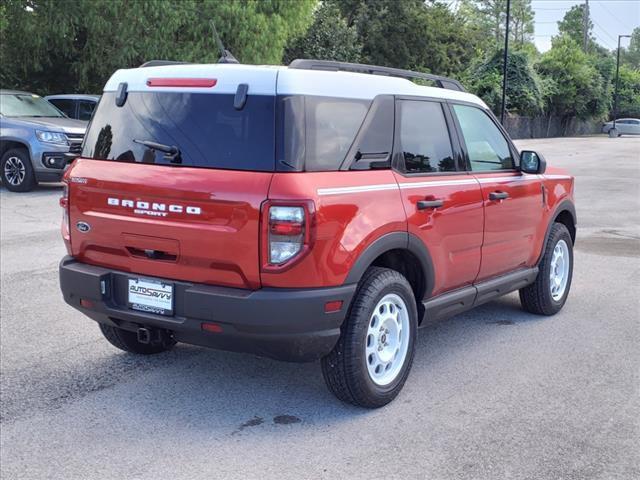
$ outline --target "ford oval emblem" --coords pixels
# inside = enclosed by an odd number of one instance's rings
[[[85,222],[81,221],[78,221],[76,225],[77,230],[83,233],[89,232],[91,228],[89,224]]]

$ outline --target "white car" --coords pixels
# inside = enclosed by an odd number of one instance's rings
[[[625,134],[640,135],[640,119],[623,118],[621,119],[617,119],[615,123],[615,127],[618,132],[618,136]],[[602,133],[608,133],[612,130],[614,126],[614,121],[609,121],[611,122],[604,123],[602,129]]]

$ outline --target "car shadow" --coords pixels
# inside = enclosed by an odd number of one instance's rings
[[[348,421],[358,417],[383,415],[385,411],[406,408],[421,408],[423,390],[433,375],[442,376],[451,363],[456,363],[455,356],[470,343],[479,341],[491,344],[502,330],[545,319],[521,311],[517,296],[510,295],[469,312],[420,329],[412,371],[404,390],[394,402],[380,410],[367,410],[342,403],[331,395],[324,384],[319,362],[295,364],[277,361],[254,356],[179,344],[171,351],[151,356],[140,356],[123,353],[103,344],[106,340],[98,337],[86,346],[88,353],[80,364],[48,366],[37,373],[10,372],[3,374],[3,390],[14,393],[6,395],[0,411],[0,421],[10,422],[28,412],[51,409],[68,411],[77,402],[89,402],[93,414],[110,415],[121,424],[143,424],[143,428],[165,425],[204,431],[217,435],[242,435],[295,425],[325,426]],[[93,349],[100,353],[90,354]]]
[[[127,402],[126,409],[135,409],[135,414],[154,422],[169,418],[181,424],[188,423],[193,428],[209,431],[223,431],[236,435],[280,425],[299,424],[325,425],[346,421],[361,416],[380,415],[387,409],[406,408],[408,403],[414,403],[416,409],[421,401],[408,394],[401,394],[397,400],[381,410],[368,410],[341,403],[330,394],[324,385],[319,362],[300,364],[287,363],[253,356],[178,345],[174,351],[167,354],[173,357],[168,367],[165,354],[147,360],[152,366],[156,361],[166,367],[155,371],[152,375],[136,380],[136,402]],[[480,307],[472,312],[420,329],[414,365],[407,384],[427,381],[434,364],[441,365],[477,336],[488,342],[500,329],[515,328],[519,325],[544,320],[520,310],[518,297],[510,296]],[[117,405],[123,392],[110,400],[113,407]]]

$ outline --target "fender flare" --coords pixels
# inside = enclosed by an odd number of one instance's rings
[[[413,254],[417,259],[420,265],[425,281],[425,289],[422,299],[416,299],[419,301],[430,296],[433,289],[435,276],[434,271],[433,262],[430,254],[424,243],[416,236],[405,231],[406,232],[393,232],[385,234],[374,241],[359,256],[351,268],[345,280],[344,284],[358,283],[366,271],[379,256],[391,250],[407,250]]]
[[[23,138],[11,136],[4,136],[0,138],[0,152],[3,156],[6,151],[5,146],[8,143],[16,143],[21,144],[23,148],[24,148],[28,151],[30,159],[32,158],[31,146],[30,146],[28,141]]]
[[[551,230],[551,228],[560,214],[566,211],[571,215],[573,221],[574,229],[577,225],[577,217],[574,203],[570,199],[565,199],[558,204],[550,218],[550,220],[546,230],[544,240],[542,244],[542,248],[537,260],[536,263],[537,265],[543,257],[546,246]],[[575,238],[574,240],[574,246],[575,244]]]

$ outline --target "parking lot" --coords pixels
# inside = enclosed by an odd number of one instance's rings
[[[1,358],[0,457],[2,478],[115,479],[269,478],[290,479],[316,478],[543,479],[640,478],[640,207],[640,138],[597,137],[518,141],[518,145],[542,152],[551,166],[563,166],[576,176],[578,230],[572,291],[563,310],[554,317],[538,317],[522,312],[516,293],[420,332],[414,365],[407,384],[395,402],[374,412],[341,404],[326,391],[318,364],[288,364],[255,357],[180,345],[168,353],[146,358],[130,356],[113,348],[102,337],[96,324],[64,304],[58,287],[57,264],[65,252],[59,232],[61,186],[42,186],[28,194],[14,194],[1,189]]]

